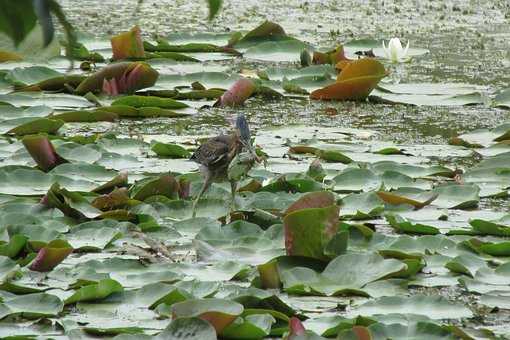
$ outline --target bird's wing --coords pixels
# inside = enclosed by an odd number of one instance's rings
[[[230,136],[219,136],[210,139],[201,145],[194,153],[191,157],[191,159],[200,164],[204,165],[208,167],[223,164],[227,160],[229,153],[230,146],[228,138]]]

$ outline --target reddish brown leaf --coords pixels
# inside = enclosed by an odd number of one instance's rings
[[[225,107],[229,106],[233,107],[242,105],[254,92],[256,88],[255,84],[250,79],[242,78],[237,81],[232,85],[230,89],[223,94],[214,105],[216,107]]]
[[[113,55],[113,59],[117,60],[133,58],[141,58],[145,56],[144,48],[141,36],[141,31],[138,26],[134,26],[130,31],[122,33],[118,35],[111,38],[111,42]]]
[[[25,136],[22,141],[24,145],[27,150],[42,171],[48,172],[55,167],[60,164],[69,162],[57,154],[52,144],[49,140],[47,136],[41,135],[32,135],[30,136]]]
[[[362,100],[366,98],[378,84],[380,80],[387,75],[383,65],[375,59],[370,58],[366,58],[350,62],[344,67],[337,78],[337,82],[324,88],[313,91],[310,96],[312,99],[327,100]]]

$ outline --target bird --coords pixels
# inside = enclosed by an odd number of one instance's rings
[[[237,117],[234,131],[229,134],[222,134],[207,140],[198,147],[195,152],[191,155],[190,159],[198,164],[204,180],[203,186],[194,200],[192,210],[192,218],[196,217],[196,210],[198,202],[214,181],[217,182],[229,181],[231,185],[231,201],[230,210],[234,210],[235,196],[239,179],[247,173],[255,163],[261,161],[254,149],[251,142],[251,135],[248,123],[244,114],[239,114]]]

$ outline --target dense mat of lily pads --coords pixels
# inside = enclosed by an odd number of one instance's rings
[[[248,33],[177,35],[141,44],[138,27],[109,41],[84,41],[73,52],[77,69],[67,73],[68,61],[58,56],[41,65],[21,60],[21,53],[9,54],[0,66],[0,337],[114,337],[118,339],[246,339],[279,338],[290,332],[289,339],[449,339],[510,338],[510,314],[510,217],[507,213],[510,182],[510,123],[457,136],[448,146],[402,145],[379,141],[377,131],[317,126],[290,126],[256,131],[254,145],[267,162],[252,170],[240,184],[234,212],[229,216],[229,183],[216,183],[198,203],[197,218],[191,218],[192,201],[203,183],[195,164],[187,159],[206,136],[118,136],[107,132],[114,122],[153,117],[162,119],[198,116],[210,106],[236,106],[254,96],[270,100],[338,100],[367,99],[375,105],[488,105],[510,108],[510,91],[487,95],[484,88],[467,84],[444,83],[406,84],[379,83],[387,74],[384,64],[390,61],[401,62],[428,52],[411,46],[408,51],[373,40],[354,40],[325,52],[287,35],[279,25],[267,22]],[[232,58],[283,63],[287,66],[227,73],[213,61]],[[452,159],[474,159],[478,160],[461,169],[453,166]],[[139,49],[124,51],[124,38]],[[111,57],[131,60],[114,63],[105,62]],[[391,46],[400,54],[386,53]]]

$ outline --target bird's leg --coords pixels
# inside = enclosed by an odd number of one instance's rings
[[[235,211],[235,198],[237,187],[237,182],[232,180],[231,182],[230,180],[231,188],[231,199],[229,212],[227,216],[226,223],[227,224],[231,223],[230,222],[230,216],[233,211]]]
[[[195,199],[193,203],[192,210],[192,218],[195,218],[196,216],[196,207],[199,201],[203,195],[207,190],[211,184],[212,182],[212,178],[210,177],[212,176],[206,175],[204,183],[200,191]]]

